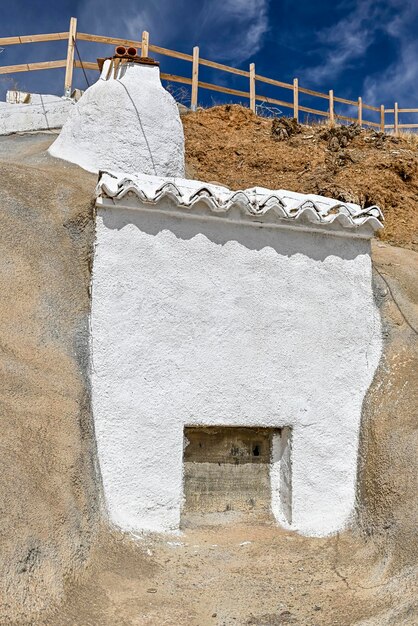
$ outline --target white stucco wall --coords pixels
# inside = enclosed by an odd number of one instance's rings
[[[137,171],[153,175],[172,176],[184,176],[184,136],[178,108],[174,99],[163,87],[160,80],[159,67],[132,63],[121,65],[115,75],[108,59],[104,64],[100,79],[86,90],[64,125],[59,136],[49,149],[51,155],[77,164],[88,171],[96,173],[100,170],[114,169],[132,172]]]
[[[171,212],[169,197],[150,208],[138,201],[135,210],[99,205],[93,276],[92,322],[92,374],[93,406],[99,458],[109,519],[123,529],[162,531],[179,528],[182,499],[183,426],[188,425],[221,425],[285,427],[287,445],[281,475],[277,465],[279,457],[273,450],[272,478],[272,509],[279,523],[305,534],[323,535],[339,531],[350,521],[354,506],[358,441],[362,402],[380,358],[381,347],[380,320],[372,295],[370,241],[349,236],[332,236],[257,223],[240,224],[238,219]],[[280,484],[288,483],[291,470],[291,502],[280,502]]]
[[[20,104],[4,102],[0,102],[0,135],[6,135],[18,132],[27,132],[61,128],[75,105],[75,102],[69,98],[61,98],[57,96],[37,94],[29,94],[31,98],[31,102],[27,104]]]

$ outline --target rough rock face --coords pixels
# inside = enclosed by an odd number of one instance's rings
[[[384,567],[388,576],[397,574],[404,568],[416,567],[418,558],[418,540],[416,527],[418,516],[418,476],[417,467],[418,433],[417,413],[418,401],[418,276],[418,253],[379,244],[374,246],[375,296],[381,310],[385,345],[380,365],[363,406],[363,423],[361,436],[358,495],[359,522],[366,535],[373,538],[383,557]]]
[[[86,562],[98,519],[99,497],[98,480],[95,471],[93,430],[90,413],[88,329],[90,262],[94,236],[91,201],[94,177],[71,165],[56,161],[38,152],[48,147],[51,138],[42,139],[42,134],[0,138],[0,288],[3,295],[0,319],[1,368],[0,381],[1,446],[0,467],[0,624],[26,624],[32,613],[46,610],[63,597],[63,578],[79,570]]]
[[[77,164],[91,172],[97,172],[102,169],[109,169],[168,176],[184,176],[184,141],[183,130],[177,106],[173,98],[161,85],[158,67],[131,63],[120,65],[115,75],[114,69],[109,67],[111,61],[105,61],[100,79],[86,91],[65,123],[59,136],[49,150],[51,155]]]

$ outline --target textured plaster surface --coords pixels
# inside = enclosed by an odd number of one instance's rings
[[[96,173],[102,169],[112,169],[167,176],[184,176],[184,142],[183,129],[177,106],[173,98],[162,86],[158,67],[141,65],[132,63],[120,66],[115,77],[113,68],[107,79],[110,61],[105,61],[100,79],[86,91],[76,105],[60,134],[48,152],[54,156],[77,164],[88,171]]]
[[[0,102],[0,135],[6,135],[18,132],[24,132],[44,130],[59,128],[63,126],[75,104],[73,100],[50,95],[35,94],[31,94],[31,102],[27,104],[20,104],[4,102]]]
[[[151,210],[137,201],[137,209],[98,206],[92,306],[93,404],[99,458],[109,519],[123,529],[165,531],[179,527],[183,493],[183,429],[185,425],[221,425],[286,427],[286,442],[277,445],[272,468],[272,510],[278,522],[306,534],[325,535],[341,530],[351,519],[354,507],[358,441],[362,403],[379,361],[381,349],[380,320],[372,296],[370,246],[369,240],[294,231],[257,223],[250,224],[198,215],[193,217],[166,212],[170,201],[165,197]]]

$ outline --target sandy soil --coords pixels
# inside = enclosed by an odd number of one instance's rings
[[[59,626],[82,624],[86,626],[154,626],[159,625],[182,626],[227,626],[297,624],[301,626],[350,626],[356,624],[379,626],[405,625],[413,626],[418,615],[418,607],[414,602],[415,574],[412,568],[395,577],[388,577],[372,541],[363,542],[358,536],[349,533],[327,539],[308,539],[267,524],[241,522],[190,529],[179,535],[172,536],[124,537],[105,533],[95,548],[85,576],[69,587],[67,604],[44,623]]]
[[[95,177],[67,164],[47,158],[44,152],[52,139],[44,134],[0,139],[0,160],[2,219],[1,292],[8,295],[0,322],[3,374],[0,397],[3,421],[0,490],[2,504],[0,534],[1,564],[0,624],[42,626],[139,626],[146,625],[228,626],[296,624],[303,626],[415,626],[418,622],[417,592],[418,446],[417,412],[418,372],[418,253],[377,242],[374,249],[376,299],[381,308],[384,323],[385,355],[364,405],[357,519],[352,530],[327,539],[308,539],[256,520],[188,528],[180,535],[136,537],[124,535],[99,524],[100,481],[95,465],[94,440],[89,399],[87,345],[90,264],[93,241],[91,198]],[[203,113],[199,112],[186,121],[189,166],[201,178],[243,187],[254,185],[296,188],[295,166],[289,142],[271,139],[271,121],[261,120],[262,132],[243,122],[242,137],[229,138],[223,126],[224,157],[215,159],[217,147],[210,143],[212,120],[205,129]],[[248,163],[255,157],[257,131],[281,150],[274,163],[282,178],[272,179]],[[240,157],[246,177],[238,185],[236,160],[232,159],[233,141],[255,145],[248,158]],[[395,239],[412,248],[414,212],[405,227],[392,218]],[[194,124],[202,142],[205,134],[209,145],[199,159],[190,134]],[[273,171],[269,160],[265,172]]]

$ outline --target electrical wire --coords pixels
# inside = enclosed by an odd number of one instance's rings
[[[88,87],[90,87],[90,84],[88,80],[80,54],[78,48],[77,43],[75,38],[73,36],[73,41],[78,58],[81,65],[82,70]]]

